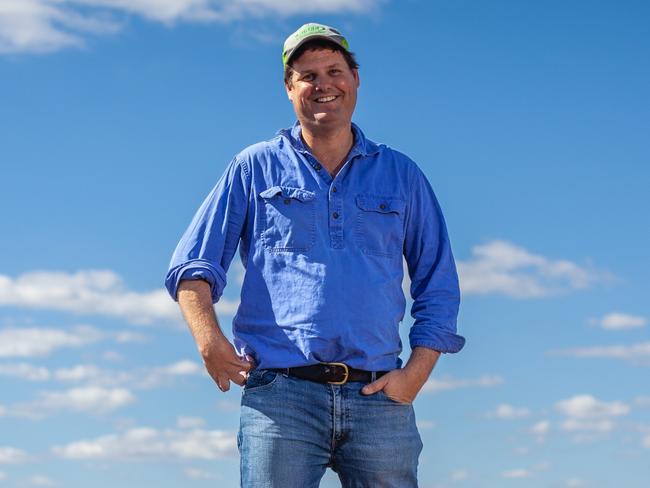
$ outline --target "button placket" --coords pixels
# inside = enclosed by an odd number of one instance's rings
[[[343,211],[343,198],[340,189],[340,185],[336,185],[332,184],[328,195],[329,199],[329,217],[330,243],[332,248],[337,249],[343,248],[343,222],[344,218]]]

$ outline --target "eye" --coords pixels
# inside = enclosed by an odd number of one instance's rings
[[[302,82],[303,81],[307,81],[305,82],[313,81],[314,79],[314,75],[310,73],[309,73],[300,78]]]
[[[335,69],[331,69],[330,72],[331,75],[337,75],[341,73],[343,71],[337,68],[333,68]]]

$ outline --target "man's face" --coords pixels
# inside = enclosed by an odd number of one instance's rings
[[[298,58],[292,62],[293,73],[291,86],[285,85],[286,90],[301,126],[317,131],[334,129],[349,126],[356,103],[359,80],[358,71],[350,69],[341,52],[327,49],[307,50]]]

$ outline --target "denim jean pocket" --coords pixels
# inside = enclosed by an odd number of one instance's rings
[[[310,250],[315,242],[316,232],[315,193],[304,189],[279,186],[275,186],[261,192],[259,195],[262,200],[261,218],[262,230],[261,238],[265,249],[276,252],[304,252]]]
[[[387,401],[401,406],[412,406],[412,403],[408,403],[400,402],[394,399],[389,396],[382,390],[381,390],[377,392],[377,395],[379,395]]]
[[[269,370],[255,370],[250,372],[244,386],[244,393],[251,393],[255,391],[271,388],[277,381],[281,373]]]
[[[406,205],[404,200],[394,197],[361,194],[356,197],[356,204],[358,208],[355,231],[355,236],[357,244],[364,253],[392,258],[400,256],[402,251],[404,235],[404,217]]]

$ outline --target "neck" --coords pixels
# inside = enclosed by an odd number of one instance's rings
[[[346,157],[350,151],[354,143],[354,137],[352,131],[351,124],[334,130],[326,131],[314,131],[305,126],[301,125],[301,134],[304,142],[316,158],[328,171],[333,177],[338,172],[343,165]]]

